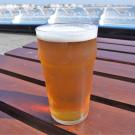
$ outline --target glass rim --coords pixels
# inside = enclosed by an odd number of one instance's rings
[[[45,32],[45,30],[42,30],[38,28],[41,27],[46,26],[51,25],[49,26],[54,25],[68,25],[66,26],[70,25],[73,26],[71,25],[75,26],[80,25],[80,26],[85,25],[94,26],[98,27],[98,25],[97,24],[83,23],[78,23],[74,22],[76,23],[60,23],[48,24],[49,23],[41,25],[40,25],[35,28],[35,31],[40,31]]]

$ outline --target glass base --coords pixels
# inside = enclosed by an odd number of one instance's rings
[[[53,115],[51,115],[54,120],[59,123],[65,125],[74,125],[80,123],[86,119],[88,115],[88,113],[79,119],[72,121],[65,121],[58,119]]]

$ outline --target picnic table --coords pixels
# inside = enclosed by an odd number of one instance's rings
[[[72,135],[76,134],[83,135],[135,135],[135,41],[124,40],[104,38],[97,38],[97,47],[98,47],[96,63],[94,69],[93,86],[94,84],[92,93],[91,100],[90,112],[87,119],[83,122],[79,124],[70,126],[65,126],[57,123],[51,118],[49,109],[48,105],[48,101],[46,93],[46,89],[44,86],[45,82],[44,81],[39,59],[37,55],[37,46],[35,42],[30,43],[20,48],[7,52],[3,55],[0,56],[0,123],[1,125],[0,130],[0,135],[12,135],[10,134],[19,135],[39,135],[43,134],[66,135]]]

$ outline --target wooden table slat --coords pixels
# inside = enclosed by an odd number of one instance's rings
[[[95,63],[94,71],[99,73],[99,74],[101,73],[104,77],[104,75],[108,77],[116,78],[122,80],[120,79],[127,81],[135,82],[135,72],[134,68],[135,69],[133,65],[129,65],[117,63],[105,61],[100,60],[96,60],[96,65]]]
[[[106,51],[102,50],[98,50],[97,53],[97,58],[100,59],[108,61],[111,61],[121,63],[133,65],[135,65],[135,55],[131,54],[120,53],[116,52]]]
[[[36,42],[32,42],[28,44],[23,46],[23,48],[26,48],[33,49],[37,50],[37,43]]]
[[[46,134],[41,132],[41,131],[35,129],[21,122],[6,114],[0,111],[0,135],[46,135]]]
[[[131,54],[135,54],[135,47],[130,46],[126,46],[114,44],[102,43],[97,43],[97,48],[101,50],[111,51],[123,53]]]
[[[135,54],[135,47],[133,46],[127,46],[120,44],[122,45],[117,44],[113,44],[112,42],[112,44],[106,43],[102,42],[104,43],[100,42],[97,42],[97,48],[100,50],[112,51],[117,52],[131,54]],[[36,42],[32,42],[24,46],[23,47],[23,48],[27,48],[37,50],[37,43]]]
[[[95,71],[98,72],[106,73],[107,76],[111,77],[111,75],[115,76],[114,75],[120,79],[122,79],[128,81],[135,82],[135,73],[134,66],[132,65],[123,64],[119,63],[112,62],[100,60],[96,60]],[[13,50],[11,55],[11,52],[9,53],[5,53],[9,55],[10,54],[11,56],[14,55],[19,55],[19,57],[25,59],[33,61],[39,61],[37,54],[37,51],[32,49],[21,48]],[[113,52],[113,53],[107,54],[109,57],[115,57],[115,55],[110,55],[112,54],[116,52]],[[105,55],[104,52],[103,55]],[[135,58],[135,55],[133,55],[134,56]],[[127,55],[129,55],[128,53]],[[118,58],[119,60],[119,57]],[[134,59],[133,60],[134,62]]]
[[[135,41],[129,40],[116,39],[106,38],[102,38],[98,37],[97,40],[97,42],[104,43],[116,44],[130,46],[135,46]]]
[[[98,50],[97,53],[97,57],[98,59],[102,59],[108,61],[113,61],[115,62],[128,64],[135,65],[135,55],[131,54],[120,53],[118,52],[113,52],[101,50]],[[10,51],[4,54],[10,56],[24,59],[29,60],[36,62],[38,62],[37,50],[22,48],[17,48],[17,49]]]
[[[51,119],[48,106],[47,99],[45,92],[44,87],[34,84],[15,78],[6,75],[0,74],[0,100],[5,103],[9,105],[27,113],[37,118],[38,119],[43,121],[43,123],[41,124],[47,123],[51,123],[48,125],[53,125],[53,126],[61,131],[63,131],[62,129],[78,134],[87,135],[91,134],[94,135],[100,134],[107,135],[111,133],[112,134],[135,134],[135,129],[134,127],[135,123],[134,118],[135,120],[135,116],[133,112],[128,111],[113,107],[99,103],[98,103],[91,101],[91,103],[90,112],[88,117],[85,121],[80,124],[71,126],[66,126],[58,124],[57,124]],[[18,113],[19,116],[22,113]]]
[[[22,48],[18,48],[16,49],[15,49],[5,53],[5,55],[14,57],[23,59],[32,61],[36,62],[40,62],[39,61],[37,53],[37,50]]]
[[[95,135],[100,134],[104,134],[104,135],[112,133],[113,134],[135,134],[135,128],[134,130],[135,120],[134,122],[135,116],[133,112],[135,112],[135,72],[134,68],[135,62],[135,41],[124,40],[103,38],[98,38],[97,41],[98,41],[97,45],[98,49],[96,63],[94,69],[94,82],[90,112],[87,120],[80,124],[72,126],[64,126],[57,123],[50,117],[50,113],[48,105],[48,101],[45,88],[43,87],[44,83],[43,75],[37,54],[37,47],[34,42],[30,43],[22,48],[18,48],[14,50],[10,51],[5,54],[9,56],[0,56],[0,87],[0,105],[1,110],[31,126],[49,134],[86,134],[91,134]]]
[[[48,124],[52,122],[53,122],[48,111],[49,111],[48,104],[48,100],[46,96],[46,92],[44,87],[19,79],[5,75],[0,73],[0,97],[0,110],[5,111],[11,115],[15,116],[16,118],[25,122],[34,127],[35,127],[48,134],[52,134],[53,135],[58,134],[63,135],[64,132],[66,135],[69,134],[69,133],[63,130],[52,124]],[[36,120],[35,120],[34,116],[38,116],[41,112],[41,121],[44,116],[44,122]],[[9,108],[8,106],[7,109],[5,104],[3,107],[3,103],[5,103],[9,106],[12,106]],[[46,112],[47,110],[47,114]],[[30,113],[30,117],[29,115]]]
[[[43,81],[40,80],[43,80],[43,74],[41,69],[41,65],[38,63],[33,62],[21,59],[13,58],[14,57],[5,56],[1,55],[0,58],[0,72],[13,76],[29,81],[42,85],[44,85]]]
[[[100,76],[94,75],[94,88],[93,95],[99,96],[105,98],[118,101],[124,103],[135,105],[135,90],[134,92],[135,84],[133,83],[131,83],[124,81],[117,80]],[[25,60],[14,58],[7,56],[1,56],[0,59],[0,72],[26,80],[40,85],[44,85],[44,80],[40,64],[38,63]],[[111,73],[113,74],[117,73],[117,68],[120,68],[119,71],[122,69],[122,72],[119,73],[119,75],[126,75],[129,77],[135,77],[132,71],[133,70],[132,68],[130,69],[126,67],[125,68],[121,67],[121,65],[119,65],[114,68],[114,72]],[[106,73],[108,73],[112,71],[110,68],[111,66],[113,69],[112,65],[109,66],[108,64],[104,63],[97,63],[96,65],[96,69],[100,68],[101,72]],[[109,92],[108,89],[113,86],[115,86],[113,90],[112,88]],[[103,66],[106,65],[108,66],[108,70]],[[118,94],[117,92],[118,90]]]

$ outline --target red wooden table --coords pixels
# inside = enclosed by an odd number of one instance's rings
[[[17,49],[8,52],[0,56],[0,112],[0,122],[2,126],[0,128],[0,135],[7,135],[13,133],[25,135],[29,134],[35,135],[42,134],[67,135],[65,134],[98,135],[135,135],[135,41],[121,40],[115,39],[101,38],[97,38],[97,44],[98,48],[96,64],[94,70],[94,88],[92,93],[91,102],[90,112],[88,118],[83,122],[77,125],[69,126],[65,126],[57,123],[51,118],[48,105],[48,100],[46,94],[46,90],[44,86],[44,81],[40,64],[39,60],[37,56],[37,47],[34,42]]]

